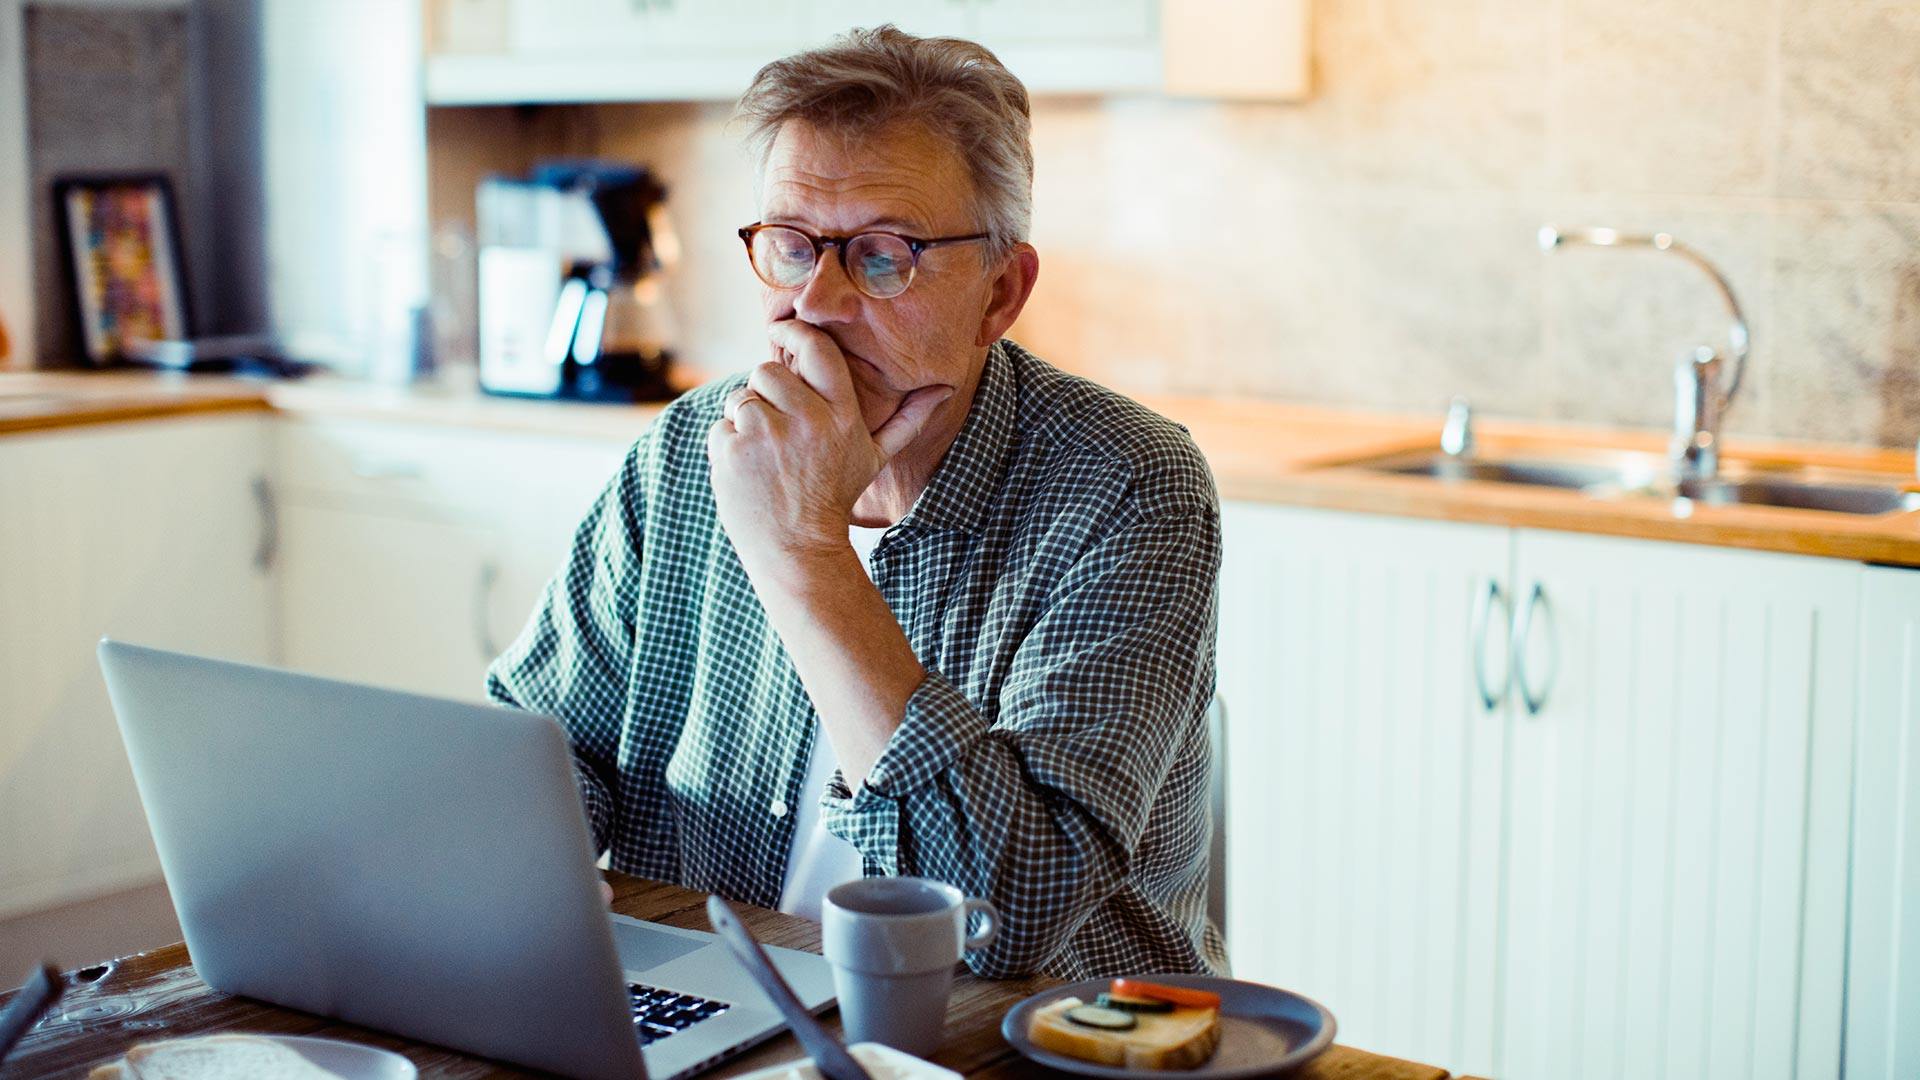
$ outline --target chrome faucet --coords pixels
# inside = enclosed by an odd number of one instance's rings
[[[1678,255],[1707,273],[1728,308],[1732,373],[1725,372],[1728,361],[1710,346],[1699,346],[1682,356],[1675,369],[1675,430],[1669,449],[1677,480],[1711,479],[1718,470],[1721,423],[1743,380],[1750,351],[1750,331],[1742,310],[1725,276],[1702,255],[1665,232],[1648,235],[1623,234],[1611,228],[1586,228],[1562,230],[1548,224],[1540,229],[1538,237],[1542,251],[1550,253],[1563,246],[1645,247]]]
[[[1463,458],[1471,456],[1475,449],[1472,408],[1469,399],[1463,396],[1456,396],[1451,401],[1443,429],[1441,443],[1443,452],[1450,458]]]

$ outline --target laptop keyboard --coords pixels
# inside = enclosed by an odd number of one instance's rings
[[[666,1038],[699,1022],[721,1014],[730,1008],[730,1004],[639,984],[627,984],[630,994],[633,1023],[642,1046]]]

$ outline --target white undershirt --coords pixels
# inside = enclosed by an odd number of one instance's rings
[[[819,801],[838,766],[837,758],[824,731],[815,730],[808,768],[798,800],[794,838],[789,854],[778,910],[819,921],[824,894],[833,886],[862,877],[862,860],[857,848],[826,830]],[[871,555],[886,530],[849,525],[850,540],[864,569],[872,578]]]

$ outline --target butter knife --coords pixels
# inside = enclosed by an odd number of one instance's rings
[[[805,1051],[809,1054],[825,1080],[871,1080],[870,1076],[848,1050],[809,1013],[773,965],[764,950],[725,899],[716,894],[708,897],[707,912],[714,929],[730,948],[735,958],[753,978],[782,1015]]]
[[[4,1010],[0,1010],[0,1062],[4,1060],[13,1047],[51,1006],[61,997],[66,985],[59,969],[47,962],[35,970]]]

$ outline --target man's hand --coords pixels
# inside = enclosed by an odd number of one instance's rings
[[[935,409],[955,391],[951,386],[924,387],[908,393],[892,416],[876,431],[868,431],[844,356],[831,337],[814,326],[792,319],[771,324],[768,333],[781,360],[764,362],[751,372],[747,386],[729,396],[722,417],[709,432],[708,449],[718,516],[750,574],[777,570],[821,553],[832,554],[848,547],[847,529],[854,504],[890,460],[913,441]]]

